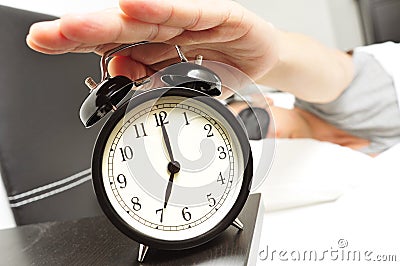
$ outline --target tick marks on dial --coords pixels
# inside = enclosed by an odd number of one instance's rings
[[[139,114],[132,116],[120,130],[119,134],[115,137],[109,150],[110,152],[108,156],[112,163],[108,165],[108,170],[111,170],[110,177],[112,177],[114,173],[114,153],[118,156],[121,145],[117,146],[122,139],[123,134],[127,128],[132,128],[131,132],[133,137],[137,137],[141,138],[148,135],[151,137],[155,129],[149,126],[150,125],[157,126],[157,121],[159,126],[158,130],[164,130],[169,132],[167,134],[173,132],[168,130],[172,126],[174,126],[175,117],[171,115],[168,120],[163,112],[160,117],[160,111],[169,106],[164,104],[152,109],[147,109]],[[204,134],[203,137],[207,136],[208,137],[210,133],[218,137],[216,141],[223,141],[225,145],[223,143],[219,144],[224,146],[230,162],[234,158],[233,149],[227,134],[224,133],[226,129],[220,125],[218,120],[211,119],[210,116],[196,108],[187,105],[177,104],[173,107],[177,107],[183,111],[181,111],[175,115],[183,125],[191,124],[194,128],[190,127],[186,130],[193,130],[196,126],[200,126],[198,129]],[[207,209],[208,213],[201,216],[194,212],[192,213],[197,220],[189,224],[177,226],[165,227],[159,225],[160,220],[160,216],[151,217],[147,217],[142,213],[137,214],[134,210],[128,211],[126,208],[125,210],[132,218],[138,222],[154,229],[166,231],[179,231],[196,227],[200,224],[208,220],[215,212],[219,211],[226,198],[225,193],[218,205],[211,209]],[[159,134],[160,132],[158,131],[155,136],[159,138],[163,137],[166,152],[161,155],[168,157],[167,171],[172,175],[172,183],[168,179],[167,189],[169,192],[166,191],[164,197],[171,193],[174,188],[173,182],[177,174],[181,169],[181,165],[175,160],[181,157],[174,158],[172,152],[176,152],[174,148],[169,155],[168,154],[164,136]],[[212,126],[212,131],[209,132],[208,127],[202,131],[204,124],[198,124],[198,120],[193,120],[198,118],[208,120],[205,122]],[[146,114],[148,114],[147,119],[152,119],[150,124],[142,122],[144,120],[136,120]],[[175,207],[169,203],[169,210],[168,210],[171,215],[174,213]],[[226,188],[230,190],[232,174],[225,178],[230,182]],[[119,182],[111,182],[112,187],[118,186]],[[153,118],[153,112],[156,108],[158,116]],[[120,206],[125,205],[125,201],[121,200],[121,201],[118,200]],[[122,190],[114,191],[116,197]],[[231,172],[233,168],[233,164],[229,166]],[[161,210],[166,211],[165,207],[161,206]],[[174,143],[169,144],[175,148],[174,144]],[[159,203],[163,204],[163,203],[161,198]],[[163,198],[166,203],[168,199]],[[135,145],[135,141],[130,145]],[[165,113],[170,114],[169,110]],[[171,141],[176,140],[173,137]],[[180,160],[179,161],[184,164],[184,162]],[[165,165],[163,162],[163,169]],[[115,168],[117,169],[118,164]]]

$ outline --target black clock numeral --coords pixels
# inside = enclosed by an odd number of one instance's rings
[[[141,204],[139,202],[139,198],[137,197],[133,197],[131,200],[133,208],[135,211],[139,211],[141,208]]]
[[[191,220],[191,214],[188,210],[187,212],[188,208],[189,207],[184,207],[182,210],[182,215],[184,220],[187,221]]]
[[[146,136],[147,136],[143,122],[142,124],[141,122],[139,127],[136,123],[134,126],[136,134],[136,138],[140,138]]]
[[[210,193],[211,194],[207,194],[207,199],[209,203],[210,208],[211,207],[215,206],[216,202],[215,198],[211,196],[213,195]]]
[[[123,162],[127,160],[129,160],[133,158],[133,151],[131,147],[129,146],[127,146],[123,148],[119,148],[122,156],[122,160]]]
[[[186,125],[189,125],[190,124],[188,120],[188,117],[186,112],[183,112],[183,113],[185,119]]]
[[[164,222],[163,221],[163,209],[158,209],[157,211],[156,209],[156,213],[157,215],[160,211],[161,214],[160,215],[160,223]]]
[[[221,185],[224,185],[225,183],[226,177],[225,179],[222,175],[222,172],[220,172],[217,179],[217,182],[221,182]]]
[[[157,114],[158,113],[153,114],[154,117],[156,121],[156,127],[158,127],[169,123],[169,121],[167,121],[167,112],[163,111],[161,111]]]
[[[219,146],[217,149],[218,152],[220,152],[219,157],[220,159],[224,159],[228,156],[227,155],[223,146]]]
[[[211,124],[207,124],[204,126],[204,130],[208,131],[207,136],[207,137],[211,137],[215,135],[212,133],[212,128]]]
[[[126,178],[123,174],[119,174],[117,177],[117,181],[120,185],[120,188],[125,188],[127,184],[127,182]]]

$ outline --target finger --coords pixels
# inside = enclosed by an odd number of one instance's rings
[[[86,52],[90,46],[92,50],[97,50],[100,45],[111,43],[127,43],[148,40],[146,41],[162,42],[178,35],[182,32],[182,29],[162,25],[158,25],[139,21],[124,14],[117,9],[111,9],[83,15],[67,15],[59,20],[47,22],[43,22],[32,25],[28,38],[28,42],[34,44],[32,48],[42,51],[63,51],[68,52],[73,51],[78,52],[82,50]]]
[[[59,31],[60,25],[60,20],[55,20],[53,21],[46,21],[33,24],[30,28],[29,34],[26,39],[27,44],[33,49],[41,52],[48,53],[55,53],[68,52],[69,50],[79,46],[80,43],[68,39]]]
[[[137,80],[147,76],[151,76],[153,74],[146,66],[141,63],[131,59],[130,57],[118,56],[112,59],[109,63],[108,70],[111,76],[123,75],[124,76],[128,77],[132,80]]]
[[[112,76],[119,75],[125,75],[135,80],[151,74],[170,64],[179,62],[179,60],[175,47],[164,43],[148,43],[144,45],[139,45],[129,49],[119,52],[116,57],[112,59],[108,67]],[[144,66],[147,66],[147,73],[144,69]]]
[[[186,29],[182,33],[168,42],[181,45],[190,45],[204,43],[218,43],[236,40],[246,35],[258,23],[254,15],[233,1],[217,0],[185,1],[181,0],[157,1],[156,3],[144,0],[120,0],[120,4],[121,10],[131,17],[144,22],[164,25]]]
[[[46,54],[60,54],[67,53],[67,51],[63,50],[49,50],[40,46],[35,43],[27,36],[26,41],[27,45],[32,49]]]
[[[178,0],[165,1],[161,0],[156,1],[138,0],[120,0],[120,7],[123,12],[129,16],[144,22],[182,28],[195,31],[203,30],[218,26],[230,19],[236,19],[237,17],[231,15],[237,15],[238,6],[233,1],[217,0],[200,0],[196,1]]]
[[[79,42],[73,41],[67,38],[61,33],[60,28],[60,20],[55,20],[53,21],[45,21],[36,23],[31,26],[29,33],[26,38],[26,42],[28,46],[37,51],[49,54],[57,54],[69,52],[90,52],[100,50],[105,50],[110,49],[116,46],[115,44],[103,45],[101,47],[94,45],[90,44],[86,44]]]
[[[151,65],[174,58],[178,58],[177,52],[174,46],[163,43],[148,43],[144,45],[140,45],[133,47],[131,50],[127,50],[125,55],[131,57],[132,59],[147,65]]]
[[[116,43],[123,43],[141,41],[155,41],[153,42],[163,41],[179,34],[182,32],[180,29],[143,22],[127,16],[117,9],[112,9],[83,15],[72,15],[66,16],[61,19],[60,28],[61,33],[69,39],[84,43],[97,44],[101,44],[113,42]]]
[[[129,57],[118,56],[113,58],[110,62],[108,68],[110,75],[113,76],[121,75],[126,76],[133,80],[136,80],[153,75],[155,72],[159,71],[164,68],[180,61],[178,60],[180,59],[174,58],[167,60],[151,65],[146,65],[140,62],[136,61]]]

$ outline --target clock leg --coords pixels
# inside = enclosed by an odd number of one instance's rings
[[[243,230],[243,225],[241,221],[237,218],[233,221],[232,225],[240,230]]]
[[[139,247],[138,260],[139,262],[143,262],[149,247],[142,244],[140,244]]]

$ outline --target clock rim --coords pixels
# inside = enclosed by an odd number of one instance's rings
[[[177,250],[191,248],[203,244],[212,240],[229,227],[237,217],[244,206],[250,192],[253,174],[253,162],[252,153],[248,138],[243,128],[231,112],[221,103],[217,100],[202,92],[184,87],[160,87],[141,92],[133,97],[118,108],[109,118],[103,126],[98,135],[92,155],[92,182],[95,193],[100,206],[104,213],[114,226],[127,236],[141,244],[162,249]],[[104,150],[110,134],[116,125],[123,117],[125,113],[145,102],[162,97],[163,96],[178,96],[190,98],[201,96],[197,100],[208,105],[223,116],[226,121],[232,128],[237,137],[243,154],[244,168],[242,186],[234,204],[227,214],[217,225],[207,232],[185,240],[164,240],[151,237],[137,230],[131,226],[123,219],[119,215],[112,206],[105,191],[102,172],[102,163]]]

